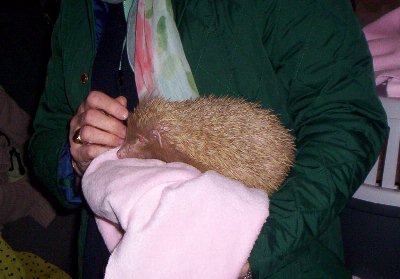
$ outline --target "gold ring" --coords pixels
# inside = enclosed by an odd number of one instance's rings
[[[83,144],[83,141],[82,141],[80,133],[81,129],[82,128],[78,128],[75,132],[72,138],[73,142],[77,144]]]

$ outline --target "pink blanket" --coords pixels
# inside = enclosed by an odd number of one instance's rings
[[[200,173],[197,169],[182,163],[166,163],[156,160],[128,159],[116,159],[116,148],[94,159],[83,177],[83,192],[92,210],[99,216],[97,223],[108,248],[112,253],[106,269],[106,278],[228,278],[236,278],[249,255],[256,239],[269,213],[268,208],[269,202],[266,194],[260,190],[250,189],[238,182],[211,171]]]
[[[387,88],[386,88],[388,96],[395,97],[400,97],[400,8],[397,8],[375,21],[364,27],[363,31],[366,37],[373,59],[374,68],[376,79],[376,84],[378,85],[383,83],[387,83]]]

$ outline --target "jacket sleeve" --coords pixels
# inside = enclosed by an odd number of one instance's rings
[[[63,19],[63,10],[62,7],[53,31],[51,47],[52,47],[52,56],[49,61],[45,89],[40,101],[33,125],[34,131],[29,144],[29,155],[33,165],[33,169],[40,182],[50,190],[64,206],[71,207],[72,205],[66,201],[62,192],[59,188],[58,174],[59,160],[60,154],[63,148],[67,143],[69,121],[73,114],[73,110],[69,106],[65,91],[65,83],[63,69],[63,56],[61,44],[62,38],[62,32],[61,28]]]
[[[295,260],[296,252],[303,250],[321,240],[326,231],[334,227],[338,228],[338,215],[366,176],[375,161],[388,132],[385,113],[375,93],[371,59],[365,39],[351,10],[350,1],[340,0],[325,0],[321,1],[264,1],[264,17],[269,17],[263,30],[265,47],[271,58],[282,87],[288,94],[287,105],[296,139],[297,150],[296,161],[289,176],[280,191],[271,196],[270,215],[253,249],[250,259],[251,266],[258,278],[264,278],[276,272]],[[326,247],[332,251],[341,251],[334,247]]]

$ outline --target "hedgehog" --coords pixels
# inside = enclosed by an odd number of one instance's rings
[[[263,190],[269,195],[276,191],[284,181],[294,161],[295,153],[295,140],[290,131],[283,126],[277,115],[270,110],[264,109],[259,105],[239,98],[206,96],[184,101],[168,101],[158,97],[142,100],[134,112],[130,113],[127,124],[127,135],[124,143],[117,152],[118,158],[132,158],[157,159],[167,162],[181,162],[189,164],[203,172],[211,170],[241,182],[246,186]]]

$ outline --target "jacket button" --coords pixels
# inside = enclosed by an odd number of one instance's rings
[[[81,84],[84,84],[88,81],[89,77],[87,73],[82,73],[80,77],[80,80]]]

